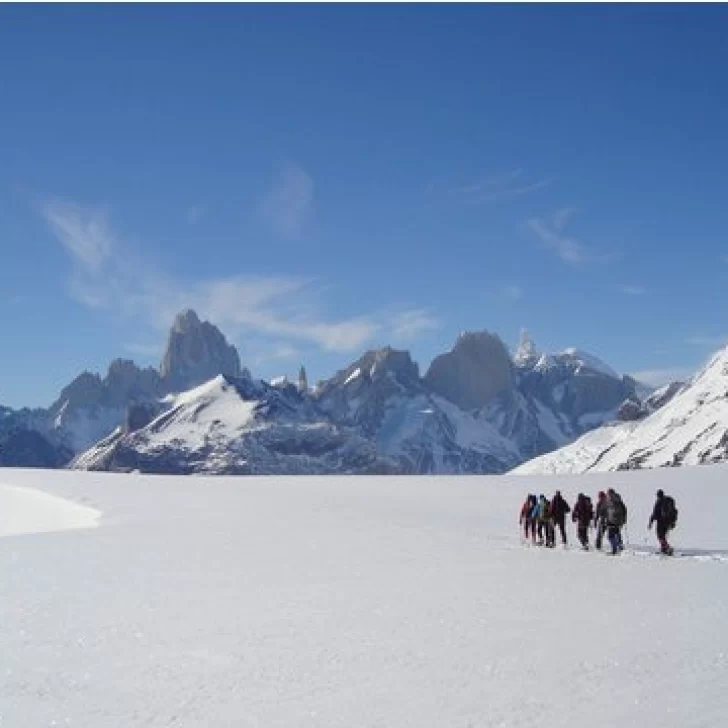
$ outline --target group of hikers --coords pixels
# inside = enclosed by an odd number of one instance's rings
[[[611,552],[614,556],[624,549],[622,529],[627,523],[627,508],[619,493],[612,488],[598,493],[596,507],[589,496],[579,492],[573,511],[558,489],[550,501],[543,495],[528,495],[521,509],[520,522],[525,539],[536,545],[554,548],[557,528],[563,545],[567,546],[566,518],[569,513],[577,528],[577,537],[584,551],[589,549],[589,527],[596,529],[595,548],[601,550],[605,534],[611,547]],[[656,523],[656,532],[661,554],[672,555],[674,551],[667,540],[667,535],[677,524],[678,512],[673,498],[658,490],[656,494],[656,501],[648,525],[648,530]]]

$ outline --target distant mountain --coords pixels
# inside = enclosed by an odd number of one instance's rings
[[[270,384],[255,381],[241,365],[237,351],[213,324],[201,321],[195,312],[187,309],[175,318],[159,370],[138,368],[131,360],[113,360],[105,376],[84,372],[66,387],[48,411],[0,412],[0,461],[54,467],[77,455],[73,467],[149,470],[155,472],[295,472],[296,463],[307,472],[387,472],[410,473],[502,473],[529,459],[565,445],[591,429],[616,419],[636,421],[647,416],[664,393],[647,396],[632,378],[620,376],[598,358],[573,348],[554,354],[541,354],[525,332],[513,358],[499,337],[486,331],[461,333],[451,350],[435,358],[423,378],[408,352],[386,348],[370,351],[311,391],[302,367],[295,387],[284,378]],[[170,436],[185,421],[184,436]]]
[[[566,447],[533,460],[518,468],[514,473],[571,473],[663,467],[721,462],[728,460],[728,347],[718,352],[704,369],[685,385],[674,384],[656,391],[643,402],[643,419],[610,424],[590,432]]]
[[[310,399],[303,397],[293,385],[277,388],[245,377],[236,378],[220,375],[204,384],[185,393],[168,396],[166,410],[138,430],[130,431],[120,428],[73,461],[71,466],[78,469],[124,471],[139,470],[150,473],[302,474],[349,473],[396,473],[396,468],[379,454],[373,443],[353,430],[333,422]]]
[[[482,409],[481,416],[494,424],[502,436],[512,441],[518,448],[523,461],[569,443],[585,432],[616,418],[623,402],[628,399],[637,399],[635,381],[629,377],[622,377],[596,357],[573,348],[554,354],[541,354],[527,333],[523,332],[520,344],[513,358],[514,371],[513,386],[503,390]]]
[[[155,399],[163,392],[162,381],[157,371],[151,368],[140,369],[130,360],[117,359],[111,363],[104,378],[85,371],[63,389],[48,411],[50,427],[71,451],[80,452],[109,433],[123,421],[128,407],[132,404]]]
[[[369,352],[318,388],[314,396],[323,409],[335,420],[356,428],[375,443],[381,453],[397,463],[402,473],[494,473],[503,472],[521,460],[518,450],[487,421],[473,413],[465,411],[432,390],[427,379],[420,379],[418,368],[407,352],[386,348]]]
[[[41,409],[35,410],[26,409],[16,410],[0,406],[0,467],[53,468],[63,467],[73,454],[56,436],[49,426],[47,412]]]
[[[11,458],[7,432],[13,431],[13,450],[17,450],[19,442],[23,442],[23,465],[53,468],[68,461],[75,454],[85,450],[126,422],[131,410],[145,404],[159,410],[158,400],[171,392],[187,390],[220,374],[240,376],[242,371],[237,351],[214,325],[200,320],[194,311],[188,310],[177,315],[171,328],[159,371],[153,368],[140,368],[132,360],[116,359],[111,363],[104,378],[95,373],[83,372],[64,388],[48,410],[22,410],[15,412],[4,407],[4,416],[0,411],[0,464],[10,459],[16,462],[17,456]],[[26,430],[32,431],[36,435],[23,435]],[[37,457],[32,456],[35,442]]]

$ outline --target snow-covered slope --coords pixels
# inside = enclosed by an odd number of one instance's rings
[[[699,479],[686,469],[555,478],[388,478],[358,477],[194,478],[96,473],[0,470],[0,484],[47,494],[101,513],[96,528],[0,537],[0,714],[6,726],[173,727],[360,728],[378,726],[429,728],[525,728],[540,723],[573,728],[719,728],[728,713],[728,541],[722,509],[704,507],[723,500],[728,471],[721,466],[703,468]],[[615,558],[595,553],[527,548],[520,544],[516,521],[523,494],[560,488],[570,502],[580,490],[591,492],[612,486],[621,491],[630,509],[629,552]],[[657,487],[677,497],[681,521],[673,543],[687,557],[668,560],[650,554],[645,527]],[[0,514],[16,509],[28,523],[35,511],[33,497],[8,500],[9,488],[0,488]]]
[[[295,387],[273,387],[246,377],[235,379],[221,375],[188,392],[168,397],[166,403],[168,409],[144,426],[132,432],[120,428],[74,460],[71,466],[77,469],[154,472],[159,473],[211,473],[244,474],[393,472],[394,466],[379,455],[373,444],[353,430],[335,424],[313,403],[302,396]]]
[[[728,460],[728,347],[715,355],[704,369],[685,386],[655,394],[655,402],[668,401],[646,419],[633,423],[624,423],[608,426],[589,433],[566,447],[528,462],[518,468],[515,473],[558,473],[632,469],[712,463]]]

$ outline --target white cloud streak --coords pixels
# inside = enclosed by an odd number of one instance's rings
[[[433,316],[425,309],[414,309],[401,312],[393,317],[391,327],[391,334],[394,339],[398,341],[410,341],[418,338],[424,334],[441,329],[441,322],[437,318]]]
[[[295,238],[299,236],[311,215],[314,196],[314,186],[313,179],[299,166],[289,160],[279,169],[275,179],[267,194],[260,204],[260,212],[278,234],[288,238]]]
[[[111,253],[114,246],[113,240],[107,224],[107,213],[102,210],[86,210],[73,203],[58,200],[54,200],[44,206],[43,214],[51,229],[70,255],[74,258],[85,268],[92,272],[98,272]]]
[[[725,345],[728,341],[728,335],[718,336],[703,336],[699,335],[686,338],[685,342],[691,345],[704,347],[719,348]]]
[[[647,294],[647,289],[641,286],[635,285],[621,285],[617,287],[617,290],[626,295],[633,296],[642,296]]]
[[[305,342],[330,352],[350,352],[361,348],[377,334],[390,332],[396,336],[413,338],[434,328],[437,321],[423,310],[405,311],[387,319],[369,314],[334,321],[321,314],[313,303],[316,291],[313,281],[287,276],[263,277],[237,276],[194,282],[176,280],[157,271],[143,261],[133,259],[110,230],[106,214],[95,209],[64,202],[54,202],[43,207],[42,212],[51,230],[71,258],[72,264],[69,291],[74,299],[88,307],[136,319],[159,330],[165,330],[178,312],[191,307],[239,340],[251,335],[260,335],[275,339],[279,346],[292,347],[291,341]]]
[[[548,218],[533,218],[527,221],[527,226],[541,241],[544,247],[556,254],[560,259],[569,264],[576,265],[587,263],[610,263],[618,257],[616,253],[599,253],[593,250],[575,238],[566,233],[566,227],[576,210],[570,207],[565,207],[556,211]]]
[[[431,181],[426,187],[425,192],[427,196],[438,196],[465,205],[480,205],[511,200],[550,186],[554,182],[553,178],[545,178],[531,182],[523,179],[523,170],[519,168],[511,170],[503,174],[488,176],[476,182],[460,185],[446,187]]]

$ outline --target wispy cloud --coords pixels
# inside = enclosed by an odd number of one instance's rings
[[[691,345],[705,347],[717,348],[725,345],[728,340],[728,335],[716,336],[703,336],[699,335],[686,338],[685,342]]]
[[[304,357],[303,352],[298,348],[284,342],[273,342],[271,343],[263,341],[258,343],[254,346],[247,345],[248,350],[255,351],[252,361],[255,366],[274,361],[281,361],[297,359],[301,361]]]
[[[641,286],[635,285],[617,285],[617,290],[626,295],[633,296],[642,296],[647,294],[647,289]]]
[[[191,225],[195,225],[203,219],[207,213],[207,206],[200,204],[191,205],[186,211],[185,216],[186,221]]]
[[[523,170],[519,168],[500,174],[487,176],[475,181],[457,185],[429,182],[425,189],[425,194],[429,197],[434,197],[455,202],[466,205],[479,205],[514,199],[547,187],[552,184],[554,178],[544,178],[537,180],[526,180]]]
[[[336,319],[324,315],[317,304],[318,289],[314,281],[288,276],[261,277],[235,276],[199,281],[177,280],[156,270],[146,261],[135,259],[110,228],[108,214],[93,208],[65,202],[53,202],[41,209],[51,230],[68,254],[72,263],[69,290],[74,299],[88,307],[132,318],[158,330],[166,329],[177,312],[188,307],[214,322],[233,337],[241,340],[250,335],[263,336],[275,341],[279,352],[293,350],[293,342],[306,342],[327,351],[350,352],[358,349],[380,332],[388,332],[401,337],[413,338],[437,326],[437,320],[424,309],[409,310],[386,316],[370,313],[350,318]],[[139,353],[150,354],[132,342],[126,349],[136,346]]]
[[[595,251],[574,237],[566,233],[566,226],[577,210],[571,207],[565,207],[556,211],[549,218],[533,218],[527,221],[527,226],[541,241],[545,248],[549,249],[565,262],[574,265],[589,263],[610,263],[618,257],[615,252],[604,253]]]
[[[505,285],[501,290],[502,296],[509,300],[514,302],[520,300],[523,296],[523,291],[521,287],[516,285]]]
[[[55,199],[43,206],[43,215],[57,238],[76,261],[91,272],[98,272],[109,257],[114,246],[114,242],[107,223],[107,212],[102,209],[85,209],[73,203]]]
[[[694,369],[686,367],[675,367],[671,368],[666,368],[636,371],[629,375],[638,381],[651,386],[658,387],[669,383],[673,381],[686,381],[692,377],[695,372]]]
[[[396,315],[392,318],[390,333],[394,340],[399,341],[410,341],[415,339],[426,333],[438,330],[442,327],[440,320],[433,316],[425,309],[406,310]]]
[[[309,219],[311,214],[314,196],[314,186],[313,179],[299,166],[289,160],[280,167],[272,184],[265,197],[260,204],[260,211],[264,217],[279,234],[285,237],[294,238],[298,236]]]

